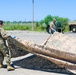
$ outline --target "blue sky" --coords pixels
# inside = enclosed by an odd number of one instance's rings
[[[56,16],[68,18],[71,20],[76,20],[76,0],[34,0],[34,19],[35,21],[39,21],[43,19],[48,15]],[[5,21],[26,21],[24,20],[28,21],[32,21],[32,0],[0,0],[0,19],[1,19]]]

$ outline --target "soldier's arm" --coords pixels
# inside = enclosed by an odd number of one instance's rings
[[[51,21],[50,25],[50,29],[53,30],[54,30],[53,27],[53,23]]]
[[[1,34],[4,39],[7,39],[8,36],[3,28],[1,30]]]

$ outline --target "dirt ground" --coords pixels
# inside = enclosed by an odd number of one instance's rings
[[[16,68],[15,71],[10,71],[10,72],[6,70],[6,63],[4,60],[4,68],[0,69],[0,75],[43,75],[41,74],[48,75],[75,75],[66,69],[64,68],[62,68],[49,61],[37,56],[33,55],[29,53],[28,55],[27,53],[27,55],[15,58],[10,59],[12,60],[12,67],[14,63],[14,67]],[[18,38],[30,41],[32,41],[38,44],[43,44],[43,43],[50,35],[50,34],[42,32],[40,33],[41,32],[36,32],[22,31],[7,31],[8,34],[12,36],[16,36]]]

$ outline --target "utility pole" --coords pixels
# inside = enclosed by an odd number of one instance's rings
[[[34,29],[34,0],[32,0],[32,32]]]

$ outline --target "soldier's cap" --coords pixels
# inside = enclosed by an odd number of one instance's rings
[[[0,21],[0,25],[3,25],[3,21],[1,19]]]
[[[53,21],[56,21],[55,17],[54,19],[53,17]]]

